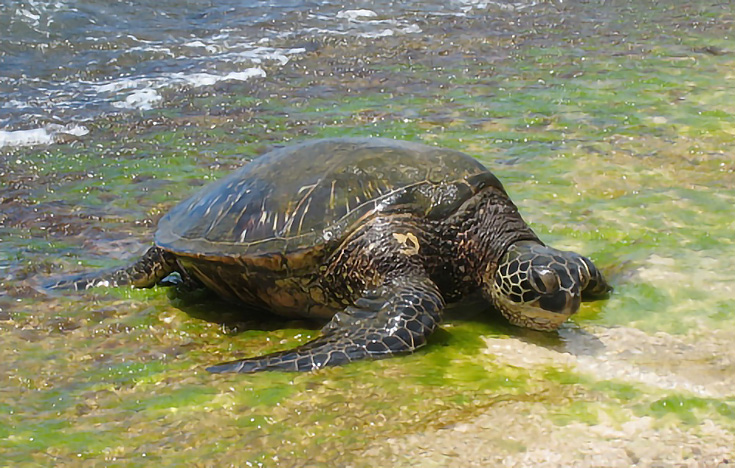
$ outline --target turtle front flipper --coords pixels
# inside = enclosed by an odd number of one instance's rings
[[[130,285],[140,288],[152,287],[162,279],[174,272],[177,268],[176,260],[174,255],[154,245],[138,260],[126,267],[94,271],[80,274],[63,276],[51,279],[41,285],[42,289],[47,290],[70,289],[78,291],[101,286],[114,287],[126,285]]]
[[[367,292],[351,306],[336,314],[322,330],[321,336],[299,347],[258,357],[223,363],[206,369],[215,373],[231,372],[250,373],[265,370],[298,371],[308,371],[368,358],[378,359],[399,353],[411,352],[424,345],[440,322],[444,301],[436,285],[429,278],[417,277],[400,277],[386,283],[378,289]]]

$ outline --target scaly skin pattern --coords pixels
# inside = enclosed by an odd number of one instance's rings
[[[142,257],[125,268],[114,268],[107,270],[90,272],[81,274],[64,276],[43,282],[40,288],[49,290],[58,289],[66,289],[81,291],[95,287],[115,287],[129,285],[140,288],[149,288],[155,286],[158,282],[177,270],[176,255],[155,246],[148,249]]]
[[[539,330],[555,330],[577,310],[582,300],[599,298],[611,291],[601,274],[589,259],[573,252],[560,251],[534,242],[521,241],[511,245],[503,257],[494,275],[494,282],[487,285],[486,294],[498,309],[513,324]]]
[[[545,247],[523,220],[498,180],[469,157],[453,152],[411,144],[348,139],[320,141],[266,156],[251,170],[241,170],[179,205],[159,228],[155,245],[138,261],[125,268],[66,277],[46,285],[50,289],[84,289],[97,286],[152,286],[174,271],[201,284],[230,301],[269,309],[280,315],[330,319],[317,338],[293,349],[209,367],[212,372],[255,372],[265,370],[307,371],[367,358],[381,358],[418,349],[439,326],[445,304],[480,290],[489,303],[515,324],[541,330],[554,330],[578,309],[582,297],[602,296],[611,289],[590,260],[577,254]],[[298,202],[279,202],[288,209],[282,213],[268,209],[270,193],[285,196],[275,183],[281,167],[302,163],[305,154],[314,183],[294,187]],[[431,169],[425,173],[425,157],[439,164],[455,164],[462,168],[458,175]],[[359,180],[366,192],[350,186],[349,164],[362,164]],[[383,163],[402,171],[371,177],[369,172]],[[351,205],[340,197],[337,189],[358,194]],[[325,219],[308,218],[317,205]],[[327,182],[338,173],[341,186]],[[245,238],[266,233],[272,231],[272,237]],[[390,165],[393,157],[403,158],[401,164]],[[323,158],[315,167],[312,158]],[[399,188],[389,186],[386,176]],[[325,164],[331,172],[320,172]]]
[[[297,348],[270,354],[265,356],[220,364],[206,369],[212,372],[237,372],[246,373],[265,370],[307,371],[366,358],[384,358],[396,353],[412,351],[424,345],[427,339],[435,330],[440,322],[444,301],[437,287],[427,278],[414,275],[398,277],[385,283],[379,289],[368,291],[352,305],[337,313],[323,329],[319,337]]]

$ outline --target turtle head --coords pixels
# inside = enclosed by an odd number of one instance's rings
[[[513,324],[537,330],[548,331],[555,330],[572,315],[578,311],[581,300],[605,295],[612,290],[598,270],[590,260],[573,252],[561,251],[530,241],[522,241],[511,245],[500,260],[496,269],[489,268],[485,275],[483,290],[486,298]]]

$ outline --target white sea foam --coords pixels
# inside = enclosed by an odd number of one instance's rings
[[[144,80],[138,79],[118,79],[102,84],[92,86],[93,90],[98,93],[106,93],[117,92],[121,90],[128,89],[135,89]]]
[[[395,31],[391,29],[383,29],[385,30],[377,31],[372,31],[358,34],[359,36],[367,38],[374,38],[387,37],[395,35]]]
[[[113,102],[112,105],[119,108],[126,108],[144,110],[149,110],[153,108],[156,103],[162,101],[162,98],[158,92],[153,89],[148,88],[135,91],[129,95],[122,101]]]
[[[335,26],[329,28],[317,27],[305,28],[304,31],[312,34],[321,35],[353,36],[367,38],[377,38],[422,33],[421,28],[416,24],[410,23],[404,20],[388,19],[375,19],[379,16],[371,10],[341,10],[332,17],[320,15],[314,16],[326,24],[331,23]],[[335,19],[344,21],[334,21]]]
[[[103,82],[80,82],[81,87],[88,87],[93,94],[98,94],[104,99],[109,99],[115,108],[126,109],[149,110],[161,104],[163,100],[158,90],[174,86],[203,87],[226,81],[245,81],[266,76],[266,72],[259,65],[239,71],[219,74],[204,72],[175,72],[135,78],[124,78]],[[247,63],[258,65],[268,62],[275,62],[280,65],[284,65],[290,61],[292,56],[304,53],[307,49],[301,48],[280,49],[262,46],[253,47],[252,43],[236,43],[229,46],[229,51],[215,56],[203,56],[200,61],[209,62],[214,61],[234,63]],[[209,52],[217,47],[198,39],[182,45],[194,48],[206,48]],[[146,46],[147,50],[158,51],[155,46]],[[189,60],[199,61],[198,57],[190,57]],[[171,49],[165,48],[168,54]]]
[[[0,130],[0,148],[5,147],[28,146],[41,145],[54,143],[61,134],[76,136],[84,136],[90,132],[86,127],[78,125],[69,125],[63,126],[55,124],[51,124],[42,128],[23,130],[10,131]]]
[[[336,16],[338,18],[352,20],[356,20],[362,18],[373,18],[379,16],[374,11],[365,9],[360,9],[356,10],[343,10],[337,13]]]
[[[133,90],[123,98],[113,102],[112,105],[118,108],[123,108],[143,110],[150,110],[162,101],[162,97],[157,91],[161,89],[178,85],[182,85],[194,88],[213,85],[220,82],[229,81],[245,81],[254,78],[267,76],[265,71],[258,67],[252,67],[239,72],[230,72],[225,74],[197,73],[183,73],[179,72],[162,75],[152,78],[126,79],[112,81],[108,83],[93,86],[98,93],[114,93],[121,94],[126,91]]]
[[[218,75],[206,73],[197,73],[191,74],[177,73],[169,75],[169,83],[181,83],[193,87],[210,86],[219,82],[226,81],[246,81],[252,78],[261,77],[266,77],[265,71],[258,67],[253,67],[240,72],[232,72],[222,75]]]
[[[206,44],[200,40],[195,40],[182,44],[182,45],[186,47],[197,48],[204,48],[208,52],[212,53],[216,53],[219,49],[217,47],[211,44]]]
[[[475,9],[484,10],[490,7],[510,11],[518,11],[536,6],[540,3],[537,1],[503,2],[484,0],[459,0],[460,9],[466,12]]]

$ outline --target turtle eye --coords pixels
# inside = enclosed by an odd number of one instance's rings
[[[550,294],[559,290],[560,286],[560,281],[558,275],[553,270],[546,268],[535,268],[531,270],[530,281],[532,286],[539,292],[543,294]]]

